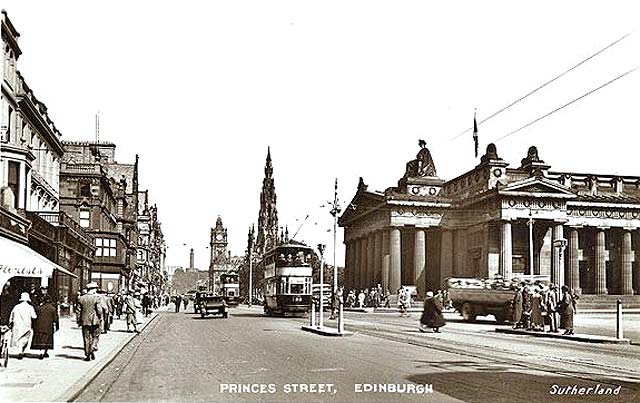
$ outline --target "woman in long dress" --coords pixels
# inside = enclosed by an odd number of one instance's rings
[[[539,288],[536,287],[531,297],[531,315],[532,329],[535,331],[540,331],[544,329],[544,319],[542,313],[543,309],[542,298]]]
[[[11,312],[9,321],[12,327],[11,346],[19,348],[18,359],[22,359],[32,334],[32,320],[36,319],[37,315],[34,308],[30,303],[30,298],[29,293],[23,292],[18,303]]]
[[[575,301],[572,295],[569,291],[568,286],[564,285],[561,288],[563,296],[562,300],[558,307],[558,311],[560,315],[560,328],[565,329],[564,335],[573,335],[574,333],[573,317],[575,312]]]
[[[428,291],[424,301],[423,313],[420,321],[421,325],[419,329],[421,332],[425,332],[426,328],[432,328],[434,332],[440,332],[438,329],[446,324],[442,311],[443,311],[443,303],[440,295],[434,297],[433,291]]]
[[[42,352],[39,357],[39,359],[48,358],[48,350],[54,348],[54,332],[59,329],[59,320],[57,310],[52,304],[50,295],[44,295],[43,303],[39,308],[37,313],[38,317],[33,323],[34,336],[31,345],[31,350],[41,350]]]

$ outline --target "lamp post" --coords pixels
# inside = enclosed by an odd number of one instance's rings
[[[249,297],[248,306],[251,307],[252,305],[253,292],[252,287],[252,269],[253,271],[252,264],[252,245],[250,245],[249,248],[248,256],[249,264]]]
[[[324,282],[323,284],[324,278],[323,274],[324,268],[324,256],[323,256],[326,245],[322,244],[318,244],[318,250],[320,254],[320,258],[321,260],[320,264],[319,289],[320,289],[319,294],[319,318],[318,327],[321,328],[323,327],[323,306],[324,308],[323,299],[323,288]]]
[[[336,313],[336,299],[338,288],[338,278],[336,262],[336,254],[337,232],[337,218],[341,210],[337,193],[338,185],[338,181],[336,177],[335,182],[334,193],[334,197],[333,202],[328,202],[328,204],[331,208],[330,213],[333,217],[333,276],[332,299],[332,308],[331,319],[335,319]]]

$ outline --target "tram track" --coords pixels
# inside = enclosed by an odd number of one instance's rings
[[[561,375],[596,382],[607,383],[604,379],[608,378],[625,379],[632,383],[639,384],[636,390],[640,390],[640,372],[600,362],[590,362],[583,359],[574,359],[567,357],[557,357],[549,355],[535,354],[517,354],[511,350],[492,346],[490,352],[486,352],[481,349],[489,347],[473,343],[467,343],[463,341],[452,341],[440,339],[416,337],[419,335],[406,334],[415,327],[384,324],[372,324],[368,322],[364,322],[349,320],[348,323],[351,328],[363,334],[384,339],[428,348],[448,353],[456,354],[499,364],[520,367],[528,370],[548,372],[557,375]],[[448,329],[449,333],[478,336],[478,333]],[[578,367],[570,370],[547,364],[550,362],[567,366]]]

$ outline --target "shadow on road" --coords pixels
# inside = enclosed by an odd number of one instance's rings
[[[471,362],[432,362],[422,366],[458,368],[476,367],[474,371],[449,371],[410,375],[406,378],[412,382],[419,384],[432,384],[434,391],[444,393],[454,398],[469,402],[480,403],[489,402],[493,403],[534,402],[597,402],[604,401],[627,402],[636,402],[640,393],[640,384],[594,375],[590,376],[591,380],[586,380],[583,373],[576,373],[580,378],[574,378],[558,375],[547,375],[509,371],[504,368],[484,365]],[[578,395],[579,388],[593,388],[591,394]],[[612,394],[620,385],[619,394]],[[578,385],[573,394],[572,390],[574,385]],[[568,373],[562,370],[563,375]]]
[[[62,346],[62,349],[66,349],[81,350],[83,351],[84,349],[84,347],[73,346],[69,345],[64,345],[66,346]]]
[[[66,354],[57,354],[54,356],[58,357],[70,359],[79,360],[84,360],[85,357],[83,356],[78,356]]]

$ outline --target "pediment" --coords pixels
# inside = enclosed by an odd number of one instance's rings
[[[365,215],[367,213],[378,208],[385,203],[385,199],[383,193],[372,192],[365,190],[359,190],[348,205],[343,206],[343,213],[339,220],[342,223],[347,222],[359,216]]]
[[[571,198],[577,195],[568,187],[544,178],[536,177],[532,177],[524,180],[508,184],[508,185],[500,189],[500,194],[525,195],[542,195],[549,197]]]

